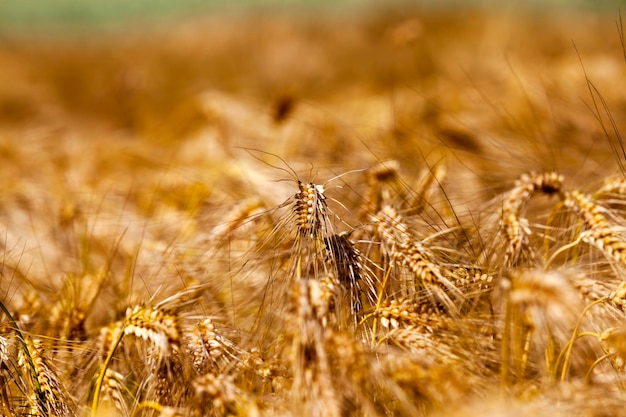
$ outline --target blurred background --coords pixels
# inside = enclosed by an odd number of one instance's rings
[[[149,21],[196,16],[200,14],[228,11],[242,11],[261,8],[290,8],[309,9],[322,7],[329,8],[369,8],[382,5],[399,7],[403,6],[437,7],[483,7],[487,8],[518,7],[543,9],[550,8],[586,8],[594,10],[603,9],[615,10],[626,3],[622,0],[555,0],[545,1],[537,0],[515,1],[479,0],[468,1],[460,0],[383,1],[365,0],[240,0],[234,1],[218,0],[99,0],[3,0],[0,3],[0,24],[4,27],[51,27],[55,26],[76,27],[117,24],[141,21]]]
[[[127,146],[129,138],[159,145],[165,159],[184,143],[204,143],[208,137],[222,149],[257,147],[296,159],[323,161],[349,168],[340,156],[361,153],[411,162],[417,143],[456,148],[473,156],[496,151],[502,138],[516,138],[527,154],[550,138],[550,149],[539,149],[531,162],[536,168],[554,169],[557,161],[567,169],[577,170],[570,143],[578,143],[582,154],[600,127],[581,96],[589,98],[581,61],[608,103],[617,123],[626,112],[626,100],[616,84],[624,80],[620,31],[620,1],[465,1],[247,0],[232,2],[217,0],[0,0],[0,137],[36,137],[40,144],[75,137]],[[488,177],[494,163],[519,164],[512,177],[527,169],[531,156],[499,158],[494,156],[484,168]],[[355,166],[362,167],[358,157],[352,157]],[[561,142],[569,144],[568,152],[562,151]]]

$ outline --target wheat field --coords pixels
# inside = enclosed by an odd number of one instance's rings
[[[0,414],[7,416],[624,416],[626,378],[626,151],[620,135],[626,123],[626,52],[620,12],[420,9],[404,7],[313,14],[272,12],[196,17],[173,23],[68,33],[3,31],[0,37],[0,227],[1,255]]]

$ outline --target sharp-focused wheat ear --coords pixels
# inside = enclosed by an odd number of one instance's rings
[[[311,183],[305,184],[299,181],[298,182],[299,191],[295,196],[294,211],[296,215],[296,225],[300,234],[312,238],[316,238],[325,226],[325,219],[327,215],[327,204],[323,186]]]

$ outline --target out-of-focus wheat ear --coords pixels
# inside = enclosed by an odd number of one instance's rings
[[[303,279],[295,283],[293,290],[292,311],[288,324],[292,341],[291,352],[291,361],[294,378],[291,393],[295,415],[324,415],[333,417],[341,415],[341,407],[334,388],[327,354],[324,343],[325,331],[315,307],[318,303],[313,299],[317,296],[312,289],[316,288],[315,284],[311,285],[308,281],[315,282],[307,279]]]
[[[411,299],[393,299],[385,302],[372,313],[378,316],[382,327],[386,330],[380,340],[412,352],[428,356],[436,357],[439,362],[453,362],[459,359],[452,351],[451,347],[452,343],[448,343],[443,333],[452,322],[451,318],[443,314],[434,307],[425,305],[417,306]]]
[[[425,413],[424,409],[454,401],[458,398],[464,398],[468,392],[467,388],[474,386],[476,379],[465,373],[459,372],[459,367],[450,365],[446,357],[431,358],[421,353],[428,352],[433,352],[427,342],[421,344],[422,348],[418,348],[417,352],[411,351],[407,352],[390,349],[384,354],[379,356],[380,369],[384,376],[383,381],[384,387],[394,394],[394,401],[399,407],[400,415],[412,416],[417,415],[437,415],[437,413]],[[401,330],[406,333],[408,339],[415,339],[415,333],[411,334],[410,327]],[[414,340],[407,341],[407,345],[420,346],[421,342]]]
[[[623,372],[626,366],[626,326],[622,325],[607,329],[598,335],[601,342],[602,347],[605,354],[601,357],[599,357],[593,365],[594,367],[604,359],[608,359],[614,371]],[[593,369],[590,369],[587,374],[587,380],[588,380]]]
[[[138,305],[127,310],[123,331],[126,336],[131,335],[149,342],[157,349],[159,356],[159,360],[165,358],[174,353],[179,351],[181,344],[181,333],[180,320],[178,316],[158,307]]]
[[[430,195],[436,187],[441,187],[441,185],[445,180],[447,173],[447,168],[445,164],[438,164],[433,167],[428,167],[417,185],[411,192],[411,196],[407,204],[407,215],[418,215],[424,211],[428,207]]]
[[[443,316],[434,308],[430,306],[419,306],[409,299],[392,299],[384,302],[377,306],[373,314],[379,317],[380,323],[383,328],[390,330],[402,327],[423,327],[426,331],[431,333],[437,328],[441,327],[448,320]]]
[[[501,229],[507,244],[504,256],[504,265],[508,267],[526,263],[534,259],[534,254],[529,239],[531,232],[527,219],[522,215],[524,207],[534,193],[540,192],[550,195],[562,192],[563,177],[555,172],[548,173],[535,173],[523,174],[515,183],[514,188],[507,193],[502,205]]]
[[[140,416],[143,410],[153,410],[157,412],[157,417],[184,417],[192,415],[189,410],[163,405],[157,402],[151,401],[145,401],[140,403],[133,409],[132,416]],[[108,417],[108,413],[104,416]]]
[[[404,187],[402,188],[399,173],[399,163],[393,159],[388,161],[384,161],[369,169],[365,172],[367,187],[361,209],[361,216],[365,221],[371,213],[375,213],[381,210],[384,205],[392,204],[395,198],[405,202],[406,197],[403,193]]]
[[[91,416],[93,417],[98,415],[98,410],[103,386],[109,366],[114,356],[116,350],[124,336],[124,325],[123,321],[119,321],[101,329],[98,339],[99,351],[102,356],[102,362],[91,395]]]
[[[622,176],[613,176],[605,179],[603,185],[597,192],[594,196],[611,195],[617,195],[622,196],[626,195],[626,178]]]
[[[409,234],[407,225],[403,221],[401,216],[391,206],[385,206],[373,219],[384,250],[392,259],[399,260],[401,264],[407,268],[415,279],[411,288],[405,287],[404,291],[409,294],[418,295],[424,290],[434,305],[443,304],[450,313],[458,313],[458,308],[453,299],[461,299],[462,295],[447,276],[449,271],[437,263],[433,254],[420,242],[416,240]]]
[[[209,372],[201,376],[195,378],[192,382],[192,386],[194,390],[196,399],[201,408],[203,415],[225,416],[226,415],[238,415],[237,410],[239,400],[241,396],[238,392],[238,389],[234,382],[234,376]]]
[[[129,411],[125,393],[129,391],[126,385],[124,376],[122,374],[111,369],[107,369],[105,372],[101,397],[101,407],[100,412],[102,415],[113,414],[124,416],[129,416]]]
[[[263,202],[258,198],[249,198],[236,205],[230,210],[220,219],[220,223],[211,230],[209,234],[209,240],[212,242],[221,242],[237,229],[243,226],[248,221],[252,219],[255,215],[260,213],[263,209]]]
[[[333,307],[340,310],[341,305],[341,301],[339,297],[340,291],[340,283],[331,272],[318,280],[307,279],[308,291],[312,308],[316,319],[322,327],[326,327],[330,324],[337,325],[337,322],[341,320],[341,311],[336,311]]]
[[[597,201],[591,196],[578,191],[573,191],[569,192],[566,192],[563,204],[572,210],[581,217],[586,229],[590,230],[597,229],[606,229],[610,227],[610,225],[605,215],[607,211],[603,206],[599,205]]]
[[[492,288],[494,280],[493,276],[482,271],[481,269],[473,267],[464,267],[460,266],[451,271],[451,280],[457,288],[461,289],[464,294],[469,297],[478,296],[489,293]]]
[[[543,370],[551,374],[556,370],[558,353],[567,345],[570,335],[570,330],[577,322],[583,311],[582,299],[570,282],[565,272],[534,270],[513,270],[501,281],[505,291],[505,308],[504,327],[509,330],[503,334],[503,347],[508,345],[509,351],[503,351],[503,366],[512,366],[513,374],[522,379],[528,368],[532,367],[538,371]],[[545,360],[545,367],[540,363]]]
[[[299,234],[311,238],[317,237],[325,226],[325,219],[327,215],[327,204],[323,186],[311,183],[305,184],[298,181],[299,192],[295,194],[295,200],[293,209],[296,216],[296,223]]]
[[[575,211],[581,218],[584,224],[585,229],[580,233],[579,240],[584,242],[598,249],[605,254],[605,256],[611,260],[622,263],[626,263],[626,236],[623,232],[623,228],[612,226],[605,215],[606,209],[598,204],[591,196],[573,190],[573,192],[567,193],[564,202],[565,206]]]
[[[60,380],[51,369],[44,355],[41,340],[27,338],[26,341],[32,360],[37,377],[37,382],[43,395],[45,402],[45,408],[39,406],[37,412],[41,415],[47,415],[52,416],[65,417],[74,415],[73,410],[72,401],[68,393],[62,385]]]
[[[124,325],[122,321],[118,321],[101,328],[97,341],[97,350],[100,354],[102,362],[106,361],[107,357],[113,353],[124,334]]]
[[[626,281],[622,281],[616,290],[610,293],[608,297],[608,301],[614,306],[622,311],[626,312]]]

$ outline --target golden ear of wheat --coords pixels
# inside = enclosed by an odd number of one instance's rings
[[[125,394],[128,390],[125,384],[125,379],[122,374],[111,369],[107,369],[105,372],[102,388],[102,406],[105,410],[108,408],[120,415],[128,415],[128,407],[126,401]]]
[[[26,338],[25,341],[32,360],[34,371],[37,376],[37,383],[43,395],[44,402],[43,404],[39,401],[35,402],[38,415],[49,415],[57,417],[69,417],[74,415],[72,401],[57,375],[53,371],[44,355],[45,354],[41,340],[37,339]]]
[[[580,216],[584,223],[586,229],[590,230],[597,229],[606,229],[610,226],[605,215],[606,209],[598,204],[590,195],[575,190],[570,192],[565,193],[565,197],[563,202],[565,206],[571,209]]]
[[[179,350],[181,341],[181,335],[180,324],[178,315],[170,313],[162,309],[155,307],[148,307],[139,305],[128,309],[124,323],[123,331],[125,335],[132,335],[141,339],[151,342],[153,346],[157,348],[159,353],[165,357]]]
[[[326,278],[330,279],[324,289],[327,290],[324,297],[328,300],[329,290],[338,292],[338,298],[333,299],[338,307],[346,300],[349,307],[349,314],[352,318],[352,321],[355,327],[360,320],[362,315],[363,305],[362,295],[363,275],[362,258],[360,252],[355,246],[353,242],[349,240],[347,234],[344,233],[340,234],[334,234],[328,237],[324,238],[327,252],[327,262],[331,271]],[[333,285],[335,280],[337,285]]]
[[[316,237],[324,226],[325,218],[327,214],[327,204],[323,186],[311,183],[305,184],[298,180],[299,192],[295,194],[294,212],[296,215],[296,223],[299,233],[312,238]]]
[[[626,312],[626,281],[622,281],[619,285],[617,289],[609,294],[608,298],[610,303],[617,308],[621,310]]]
[[[415,283],[418,294],[425,289],[427,297],[435,304],[442,305],[450,312],[457,312],[458,308],[453,299],[461,299],[463,294],[456,288],[451,280],[451,272],[437,261],[433,253],[423,244],[412,237],[408,230],[408,226],[404,222],[396,210],[389,206],[385,206],[373,219],[377,232],[380,237],[383,248],[391,259],[399,261],[416,279]]]
[[[412,301],[408,299],[392,299],[384,302],[375,309],[374,314],[380,317],[380,322],[383,327],[389,329],[396,329],[402,327],[423,327],[430,332],[435,328],[440,326],[446,319],[435,310],[426,308],[417,305]]]
[[[565,194],[564,205],[579,215],[584,224],[585,228],[580,234],[579,239],[584,242],[598,249],[605,254],[605,256],[611,260],[622,263],[626,263],[626,238],[623,228],[616,225],[612,225],[604,214],[608,211],[603,207],[591,196],[577,191],[573,191]]]
[[[583,313],[583,300],[573,285],[567,271],[546,271],[539,269],[511,269],[502,281],[502,286],[508,289],[505,300],[504,333],[502,337],[503,370],[512,365],[517,377],[524,377],[529,368],[542,371],[548,374],[553,374],[559,365],[558,354],[570,344],[571,329],[575,327]]]
[[[216,330],[212,318],[207,318],[196,324],[186,337],[186,347],[192,359],[192,365],[198,374],[203,374],[217,367],[217,360],[224,355],[224,347],[220,336]]]
[[[626,195],[626,179],[622,176],[617,177],[610,177],[605,179],[602,187],[598,191],[597,195],[612,194],[616,194],[622,196]]]
[[[550,195],[562,192],[563,178],[564,177],[554,172],[544,173],[533,173],[524,174],[516,181],[515,186],[507,195],[502,206],[502,212],[501,225],[507,244],[504,259],[504,265],[508,267],[517,265],[528,260],[533,260],[534,254],[530,245],[529,237],[532,233],[527,219],[521,215],[525,206],[534,193],[540,192]]]
[[[196,378],[191,382],[196,396],[200,403],[208,402],[216,415],[228,415],[235,411],[236,404],[238,396],[238,391],[232,376],[219,373],[215,374],[210,372]]]
[[[386,204],[391,204],[393,198],[396,194],[400,193],[402,189],[399,185],[400,178],[398,173],[399,167],[399,163],[394,160],[381,162],[366,171],[366,179],[367,189],[362,208],[362,213],[366,215],[373,212],[378,212]]]

